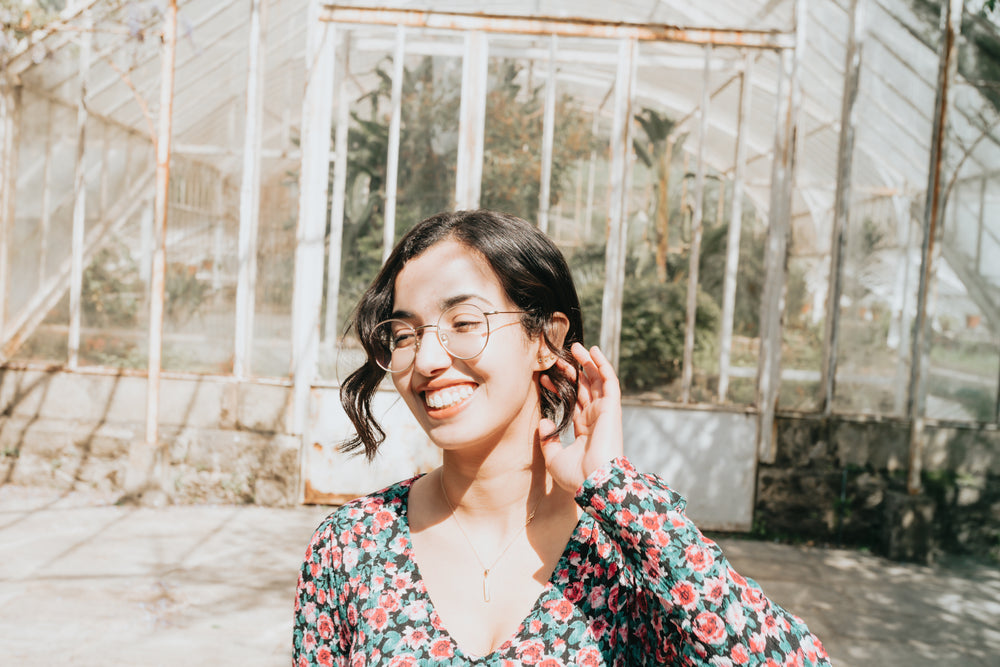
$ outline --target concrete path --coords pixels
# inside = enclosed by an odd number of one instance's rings
[[[310,534],[329,509],[320,507],[277,509],[243,506],[116,507],[104,496],[0,485],[0,665],[31,667],[45,665],[116,666],[288,666],[292,600],[297,569]],[[839,666],[884,665],[996,665],[1000,654],[1000,568],[963,561],[936,568],[894,563],[855,551],[804,548],[727,538],[719,542],[740,573],[757,579],[772,598],[805,619]]]

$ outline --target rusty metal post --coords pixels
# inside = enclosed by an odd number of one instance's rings
[[[549,218],[551,203],[551,177],[553,157],[554,131],[555,119],[557,62],[557,36],[551,35],[550,44],[543,126],[543,136],[541,162],[541,179],[539,199],[538,226],[543,233],[549,233]]]
[[[261,0],[252,0],[251,5],[248,44],[246,111],[244,128],[238,238],[238,258],[233,373],[238,378],[244,378],[251,373],[256,295],[258,229],[259,223],[263,98],[262,94],[265,47],[266,4]]]
[[[704,65],[698,129],[698,146],[694,194],[695,204],[692,219],[692,239],[689,251],[689,265],[682,375],[681,402],[687,404],[690,400],[690,394],[693,376],[693,360],[701,243],[703,231],[705,164],[705,146],[708,130],[708,118],[710,110],[709,89],[711,66],[712,46],[707,44],[704,48]]]
[[[627,231],[627,172],[629,165],[629,155],[632,149],[632,109],[635,92],[635,74],[637,43],[633,38],[620,41],[614,98],[614,110],[611,135],[611,190],[609,200],[605,282],[602,299],[600,346],[614,367],[619,368],[620,342]]]
[[[942,166],[945,147],[948,108],[952,94],[951,87],[957,68],[957,40],[962,18],[963,0],[950,0],[942,8],[941,28],[942,34],[939,55],[938,85],[936,95],[929,161],[929,170],[923,220],[923,237],[916,314],[913,325],[911,352],[911,368],[907,414],[911,424],[910,433],[907,487],[911,494],[919,493],[922,487],[921,479],[927,384],[926,376],[929,352],[928,326],[930,321],[928,295],[934,274],[934,257],[939,218],[942,213]]]
[[[301,131],[301,166],[299,184],[299,214],[297,222],[292,317],[292,370],[294,381],[291,432],[297,435],[303,434],[306,426],[311,388],[318,362],[323,285],[324,240],[326,223],[333,85],[335,58],[335,30],[332,25],[319,21],[322,0],[310,0],[308,17],[306,53],[306,86],[303,101]]]
[[[777,97],[777,117],[771,179],[771,190],[767,238],[765,282],[761,308],[757,403],[759,411],[758,448],[758,460],[768,464],[774,461],[776,451],[774,426],[781,379],[781,361],[785,286],[787,277],[788,239],[791,232],[791,211],[793,191],[798,115],[801,102],[800,78],[800,65],[805,46],[806,0],[796,0],[796,44],[794,50],[784,50],[781,54],[782,69],[779,81]]]
[[[87,110],[87,87],[93,42],[92,23],[89,13],[85,13],[81,25],[82,29],[78,77],[78,94],[76,137],[77,141],[74,172],[73,206],[71,240],[72,267],[70,275],[69,292],[68,366],[73,369],[78,365],[81,319],[81,300],[86,219],[86,196],[87,192],[85,169]]]
[[[382,261],[385,262],[395,244],[395,226],[398,185],[398,170],[401,124],[402,88],[405,72],[404,68],[406,28],[398,25],[396,32],[396,41],[393,62],[391,97],[391,114],[388,139],[386,180],[385,219],[383,233],[383,246]]]
[[[864,21],[866,0],[851,0],[849,11],[849,25],[846,49],[838,153],[830,263],[823,348],[820,395],[822,413],[827,417],[831,414],[835,388],[838,356],[840,305],[845,244],[850,212],[853,156],[857,121],[855,106],[858,94],[865,30]]]
[[[720,354],[718,396],[720,403],[726,400],[728,391],[737,277],[742,226],[743,198],[747,158],[748,127],[751,108],[753,81],[752,75],[754,59],[751,53],[747,52],[744,56],[744,66],[741,82],[740,102],[737,124],[737,141],[734,172],[732,202],[729,225],[727,232],[727,250],[723,294],[723,302],[720,344]]]
[[[662,24],[634,24],[617,21],[585,20],[547,16],[523,17],[496,14],[431,11],[420,9],[387,9],[383,7],[354,7],[342,5],[326,5],[321,20],[342,23],[356,23],[378,25],[403,25],[414,28],[523,34],[528,35],[614,39],[638,41],[676,42],[692,44],[769,49],[785,49],[794,47],[794,34],[769,30],[742,30],[707,28],[688,28]]]
[[[147,397],[145,443],[140,452],[132,451],[127,488],[131,491],[139,491],[155,483],[154,477],[162,456],[159,440],[159,406],[166,268],[166,236],[169,202],[170,157],[177,32],[177,0],[169,0],[163,22],[163,42],[160,81],[160,102],[156,148],[156,177],[155,181],[153,251],[150,281],[150,299]]]

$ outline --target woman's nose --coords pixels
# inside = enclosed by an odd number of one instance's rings
[[[419,343],[415,352],[414,369],[423,376],[432,376],[451,365],[451,357],[445,349],[440,341],[437,329],[424,329],[420,334]]]

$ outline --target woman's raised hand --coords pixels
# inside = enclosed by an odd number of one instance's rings
[[[596,346],[588,350],[579,343],[574,343],[570,351],[581,367],[578,394],[573,420],[575,439],[569,446],[563,447],[558,437],[543,438],[555,430],[555,424],[549,419],[541,419],[539,431],[540,443],[548,471],[556,483],[570,492],[575,492],[587,477],[606,463],[623,454],[622,415],[619,381],[610,362]],[[556,360],[562,370],[572,377],[575,371],[566,361]],[[542,375],[541,385],[552,392],[556,390],[549,377]]]

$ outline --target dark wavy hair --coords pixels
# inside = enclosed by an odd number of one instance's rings
[[[355,435],[341,444],[341,449],[350,453],[363,449],[368,459],[373,459],[386,435],[372,412],[372,399],[386,372],[374,362],[373,330],[378,323],[390,317],[393,310],[395,279],[405,264],[440,241],[454,240],[480,253],[489,264],[511,302],[523,312],[521,323],[530,337],[542,336],[548,348],[556,355],[577,367],[568,349],[575,342],[583,342],[583,328],[578,296],[565,258],[549,238],[530,223],[511,215],[487,210],[442,212],[420,222],[400,240],[371,284],[360,299],[347,330],[353,328],[367,354],[366,362],[346,378],[340,389],[341,402],[356,431]],[[546,372],[558,392],[541,389],[540,398],[543,416],[557,422],[555,433],[561,433],[571,422],[577,395],[577,381],[553,365]],[[570,322],[562,346],[557,348],[549,334],[552,315],[557,312],[564,313]]]

